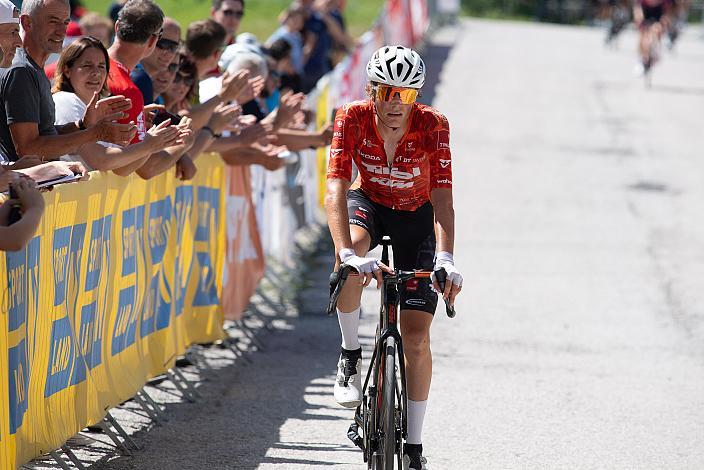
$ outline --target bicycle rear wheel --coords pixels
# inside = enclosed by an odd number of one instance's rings
[[[397,384],[396,375],[396,346],[394,338],[387,338],[384,349],[384,374],[382,394],[382,402],[379,421],[380,429],[380,452],[384,470],[393,470],[396,459],[396,428],[395,424],[396,408],[396,388]]]

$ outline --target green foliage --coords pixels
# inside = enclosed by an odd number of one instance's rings
[[[250,32],[255,34],[260,41],[264,41],[278,26],[278,14],[291,4],[291,0],[247,0],[245,14],[239,32]],[[348,0],[345,12],[345,17],[349,32],[355,36],[359,36],[371,26],[379,13],[384,0]],[[192,21],[208,18],[210,12],[211,0],[156,0],[167,16],[173,17],[183,25],[184,29]],[[83,0],[83,4],[90,10],[103,14],[107,13],[111,0]]]
[[[518,19],[527,19],[533,16],[535,9],[535,1],[529,0],[461,0],[462,13],[466,15],[479,16],[491,18]]]

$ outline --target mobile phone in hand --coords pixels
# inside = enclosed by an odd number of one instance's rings
[[[153,125],[157,125],[161,124],[164,120],[170,119],[170,125],[178,125],[181,120],[180,117],[168,112],[163,110],[159,110],[155,116],[153,120]]]

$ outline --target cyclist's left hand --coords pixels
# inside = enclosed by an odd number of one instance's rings
[[[439,252],[436,256],[434,271],[441,269],[441,268],[445,270],[447,274],[444,291],[441,291],[440,287],[435,277],[435,272],[430,276],[433,283],[433,287],[438,293],[442,294],[443,298],[452,306],[454,303],[456,297],[462,289],[463,277],[454,265],[453,254],[446,252]]]

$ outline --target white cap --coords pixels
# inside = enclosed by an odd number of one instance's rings
[[[18,24],[20,21],[19,15],[20,17],[19,11],[15,5],[9,0],[0,0],[0,24]]]

